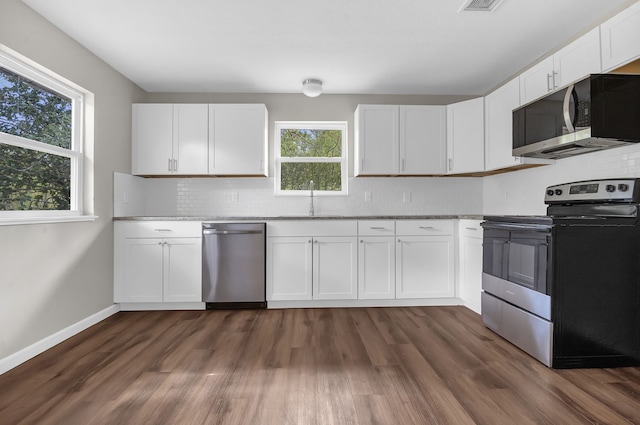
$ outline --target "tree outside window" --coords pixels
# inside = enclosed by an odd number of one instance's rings
[[[81,152],[73,135],[78,133],[73,127],[80,124],[74,121],[74,106],[79,100],[79,96],[74,99],[10,69],[0,66],[0,211],[65,211],[69,212],[78,208],[77,190],[79,170],[81,169]]]
[[[276,175],[276,194],[294,194],[308,195],[310,187],[310,181],[314,182],[314,193],[322,195],[339,194],[346,194],[347,190],[346,167],[346,140],[347,126],[346,122],[276,122],[276,153],[275,157]]]

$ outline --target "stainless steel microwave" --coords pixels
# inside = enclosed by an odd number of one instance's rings
[[[586,78],[562,88],[527,104],[513,111],[513,156],[519,156],[552,159],[557,159],[633,143],[640,143],[640,75],[626,74],[592,74]]]

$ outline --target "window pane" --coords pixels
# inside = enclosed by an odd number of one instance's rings
[[[5,69],[0,67],[0,131],[6,133],[64,148],[71,149],[72,137],[72,100],[43,87],[32,81]]]
[[[281,129],[281,157],[333,157],[337,158],[342,156],[342,130],[292,129]]]
[[[0,211],[53,210],[70,210],[70,203],[71,183],[70,179],[71,167],[71,158],[64,157],[4,144],[0,144]]]
[[[313,179],[315,190],[331,191],[341,191],[341,163],[291,163],[283,162],[281,165],[281,190],[309,190],[309,183]]]

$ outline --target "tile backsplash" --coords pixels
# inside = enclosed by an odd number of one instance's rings
[[[309,214],[309,196],[275,196],[274,191],[274,179],[262,177],[230,178],[183,178],[147,179],[115,173],[114,178],[114,216],[142,215],[155,216],[298,216]],[[415,215],[482,214],[482,179],[465,177],[360,177],[348,179],[348,195],[338,196],[314,196],[315,215]],[[136,210],[123,203],[123,199],[131,200],[133,196],[137,199],[144,198],[144,208]],[[124,191],[134,191],[125,195]]]

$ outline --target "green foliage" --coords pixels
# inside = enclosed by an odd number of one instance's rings
[[[70,210],[71,162],[69,158],[20,147],[0,143],[0,211],[45,210]],[[72,137],[72,101],[33,82],[0,67],[0,132],[10,134],[67,149],[71,149]]]
[[[281,158],[307,158],[308,162],[286,162],[286,160],[281,163],[281,190],[309,190],[309,182],[313,179],[315,189],[327,191],[341,191],[341,164],[337,162],[314,162],[314,158],[340,158],[342,154],[342,130],[289,129],[284,129],[281,133]]]

